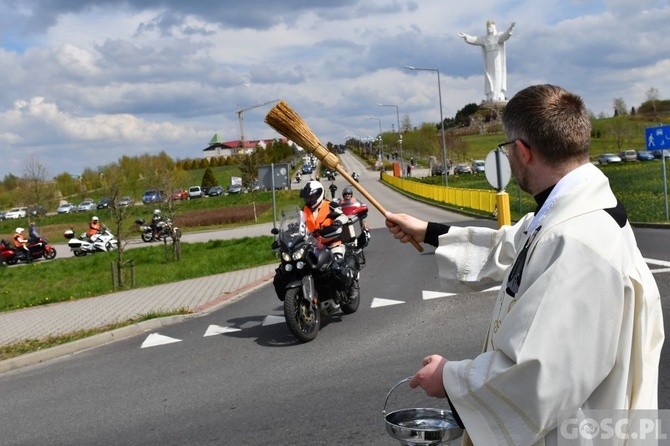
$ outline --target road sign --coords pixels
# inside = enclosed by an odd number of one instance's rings
[[[503,191],[508,184],[511,178],[511,169],[507,155],[501,151],[494,149],[487,156],[485,162],[485,175],[490,185],[497,190]]]
[[[670,126],[658,126],[656,127],[650,127],[645,129],[645,138],[646,146],[647,150],[666,150],[670,149]]]

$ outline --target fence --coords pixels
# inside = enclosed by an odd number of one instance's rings
[[[413,195],[449,205],[468,208],[489,213],[493,213],[496,208],[496,192],[486,190],[457,188],[425,184],[389,175],[382,171],[381,176],[381,180],[398,189]]]

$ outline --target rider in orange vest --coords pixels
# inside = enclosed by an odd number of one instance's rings
[[[30,254],[29,249],[27,245],[27,240],[24,239],[22,234],[25,228],[17,227],[14,234],[13,238],[15,247],[17,251],[17,255],[21,255],[21,254],[25,255],[25,258],[28,264],[32,262],[32,257]]]
[[[88,228],[86,232],[86,234],[89,238],[89,239],[94,235],[99,233],[101,226],[99,222],[99,220],[97,216],[93,216]]]
[[[306,206],[302,209],[305,213],[307,228],[311,233],[317,232],[317,237],[322,243],[330,248],[334,254],[339,254],[344,255],[344,247],[336,249],[331,249],[342,244],[341,240],[327,241],[317,231],[321,229],[333,225],[343,225],[347,223],[348,219],[339,208],[331,206],[331,202],[324,198],[324,189],[322,184],[318,181],[308,181],[301,191],[300,195],[304,200]]]

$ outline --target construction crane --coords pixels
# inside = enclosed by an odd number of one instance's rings
[[[243,119],[242,114],[246,111],[264,106],[270,104],[275,103],[280,101],[280,99],[269,101],[242,109],[240,109],[237,111],[240,129],[240,148],[244,150],[244,145],[245,137],[244,139]]]

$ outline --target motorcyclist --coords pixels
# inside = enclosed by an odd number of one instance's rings
[[[86,232],[86,235],[89,239],[92,242],[91,237],[99,233],[101,229],[101,225],[97,216],[93,216]]]
[[[13,237],[14,245],[17,251],[17,257],[23,255],[28,263],[32,263],[32,256],[31,256],[27,245],[28,241],[24,239],[22,235],[24,228],[20,227],[16,227],[15,233]]]
[[[342,192],[342,198],[339,202],[340,206],[344,206],[358,204],[358,200],[353,196],[353,190],[349,187],[345,187]]]
[[[159,223],[163,221],[163,220],[160,209],[155,209],[152,216],[151,227],[153,232],[157,234],[158,230]]]
[[[29,240],[31,243],[35,243],[40,239],[40,235],[38,232],[36,224],[34,221],[31,221],[29,225]]]
[[[331,241],[326,240],[321,236],[323,229],[332,226],[340,226],[345,225],[348,221],[348,217],[342,213],[340,208],[331,205],[330,201],[325,199],[325,190],[323,185],[319,181],[311,180],[302,189],[299,196],[303,198],[305,205],[303,209],[308,230],[317,236],[320,241],[331,250],[334,258],[334,262],[331,266],[331,271],[343,289],[348,290],[352,293],[358,293],[357,281],[354,280],[355,273],[345,260],[346,247],[342,243],[341,239],[335,239]]]

